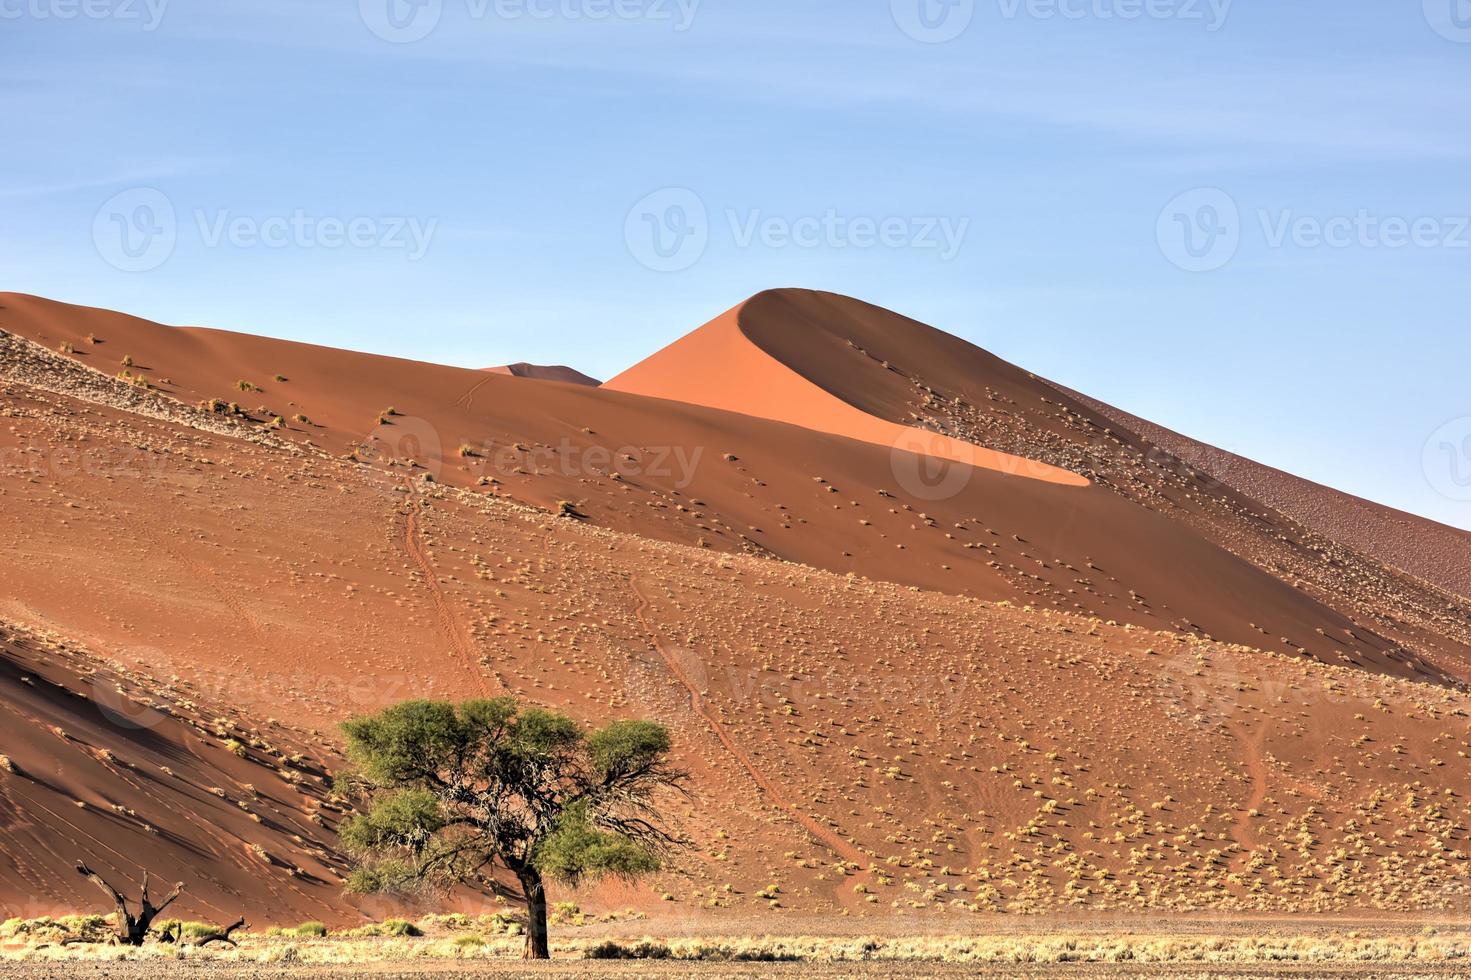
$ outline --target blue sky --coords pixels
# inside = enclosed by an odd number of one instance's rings
[[[125,310],[169,323],[196,323],[476,367],[515,360],[566,363],[605,378],[759,289],[789,284],[851,293],[954,332],[1029,369],[1226,448],[1405,509],[1471,528],[1471,329],[1471,180],[1471,0],[1236,0],[419,0],[0,0],[0,287]]]

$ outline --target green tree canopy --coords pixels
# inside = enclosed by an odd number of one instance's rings
[[[684,792],[686,774],[669,763],[670,737],[665,727],[651,721],[623,720],[587,732],[565,715],[501,698],[461,703],[409,701],[343,724],[349,757],[372,794],[370,807],[340,826],[341,841],[359,861],[347,887],[359,892],[419,892],[473,882],[497,888],[493,873],[501,867],[516,877],[528,910],[527,957],[548,956],[544,879],[549,878],[573,884],[610,875],[634,878],[659,870],[663,855],[682,844],[659,817],[654,798],[661,788]]]

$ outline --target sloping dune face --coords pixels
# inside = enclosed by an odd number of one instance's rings
[[[0,682],[0,750],[14,754],[0,781],[0,882],[0,917],[100,907],[68,867],[78,856],[111,872],[191,882],[181,914],[227,920],[244,909],[255,926],[361,921],[346,905],[316,913],[315,896],[346,903],[317,864],[338,813],[323,795],[321,748],[284,724],[330,732],[342,718],[410,697],[455,698],[509,693],[593,723],[636,715],[667,723],[693,792],[660,803],[697,847],[646,886],[554,895],[596,914],[634,907],[675,928],[801,933],[845,913],[862,926],[975,932],[1027,913],[1156,915],[1197,911],[1464,910],[1469,776],[1452,753],[1465,748],[1465,693],[1386,676],[1397,664],[1367,657],[1355,668],[1017,604],[1000,605],[777,561],[653,541],[343,458],[212,429],[213,418],[140,401],[120,410],[101,386],[71,394],[0,379],[0,569],[0,614],[80,639],[100,658],[138,667],[120,680],[42,645],[3,643],[9,667]],[[1063,512],[1032,494],[1112,502],[1114,510],[1079,510],[1078,532],[1109,546],[1088,524],[1121,521],[1150,561],[1163,554],[1203,576],[1194,591],[1236,590],[1275,625],[1314,608],[1284,584],[1272,593],[1253,570],[1179,529],[1104,492],[1017,480],[984,472],[998,530]],[[885,497],[855,507],[801,473],[821,507],[783,495],[816,526],[825,508],[851,530],[866,513],[911,555],[950,535],[1028,573],[1044,580],[1056,564],[1021,557],[1050,553],[979,526],[932,528]],[[1063,571],[1089,603],[1143,584],[1126,553]],[[779,450],[841,456],[807,431],[761,422],[760,434],[804,433]],[[127,697],[108,704],[142,730],[116,725],[71,692],[102,700],[121,685]]]
[[[862,385],[857,379],[843,378],[843,383],[827,389],[790,365],[806,365],[825,356],[809,342],[816,336],[810,323],[793,324],[766,318],[766,299],[759,297],[728,312],[607,382],[605,388],[672,400],[785,422],[917,455],[935,457],[988,470],[1066,486],[1087,487],[1089,480],[1065,469],[894,422],[856,406],[834,393]],[[788,358],[780,359],[752,340],[753,325],[779,334],[790,326],[801,347],[793,351],[779,351]]]
[[[306,738],[275,723],[258,726],[244,719],[237,706],[207,710],[196,691],[133,676],[78,650],[0,623],[0,769],[0,909],[22,917],[66,914],[107,904],[92,884],[72,870],[80,859],[124,891],[133,894],[144,870],[199,868],[205,873],[187,875],[185,893],[173,912],[228,923],[241,914],[294,918],[342,919],[341,877],[348,866],[335,849],[339,808],[328,801],[327,771],[318,759],[333,755],[305,745]],[[155,879],[155,900],[173,884]]]
[[[91,377],[125,370],[134,386],[99,378],[147,397],[210,404],[241,403],[209,416],[260,435],[353,460],[405,485],[433,481],[553,510],[567,500],[595,524],[665,541],[767,556],[911,586],[1097,616],[1151,629],[1185,631],[1378,671],[1433,676],[1437,672],[1397,648],[1434,649],[1435,631],[1400,640],[1378,623],[1365,625],[1195,532],[1169,512],[1141,507],[1106,488],[1011,475],[984,467],[950,466],[932,483],[926,468],[934,459],[797,425],[601,388],[535,383],[506,376],[206,329],[168,327],[140,319],[26,296],[0,296],[0,327],[45,347],[56,366]],[[56,554],[86,555],[75,534],[43,535],[17,522],[14,547],[39,556],[24,591],[64,603],[76,567],[53,560]],[[284,524],[303,534],[305,524],[287,497],[278,502]],[[233,509],[227,506],[210,532],[228,536]],[[170,548],[195,550],[191,541],[167,537]],[[11,506],[31,495],[22,485]],[[209,564],[211,551],[190,558]]]
[[[1456,588],[1464,582],[1464,535],[1379,507],[1369,523],[1350,497],[1332,494],[1288,494],[1255,476],[1261,467],[1224,469],[1207,465],[1183,442],[1112,408],[1079,396],[949,334],[889,310],[853,298],[811,290],[783,289],[760,293],[718,321],[721,351],[709,337],[699,343],[771,379],[770,361],[801,377],[817,426],[849,425],[852,413],[998,452],[1081,475],[1111,496],[1163,517],[1279,579],[1288,578],[1356,624],[1370,626],[1408,648],[1436,651],[1457,673],[1470,669],[1471,609]],[[691,357],[689,337],[611,380],[607,386],[704,404],[717,402],[758,414],[793,415],[782,401],[749,388],[718,359]],[[1414,530],[1413,540],[1428,547],[1428,556],[1413,556],[1405,545],[1391,543],[1394,527]],[[1387,557],[1415,574],[1384,564]],[[730,337],[732,324],[745,344]]]
[[[1308,527],[1465,598],[1471,596],[1471,533],[1338,491],[1202,442],[1064,388],[1065,393],[1157,443],[1216,479],[1238,487]]]
[[[78,856],[125,879],[149,871],[192,883],[185,915],[273,924],[358,920],[336,887],[333,831],[342,801],[326,790],[338,721],[403,699],[513,695],[593,723],[638,715],[668,723],[694,793],[660,803],[697,847],[649,885],[554,895],[597,913],[631,907],[707,932],[760,916],[761,931],[801,931],[801,916],[869,915],[971,932],[990,914],[1464,909],[1469,895],[1465,718],[1471,701],[1438,662],[1453,624],[1419,619],[1406,594],[1369,595],[1362,610],[1302,580],[1372,574],[1337,551],[1284,551],[1276,573],[1220,544],[1292,530],[1186,472],[1129,465],[1132,434],[1067,441],[1087,428],[1021,374],[995,414],[965,414],[936,382],[930,425],[1024,417],[1035,422],[992,430],[1040,454],[1075,455],[1095,480],[1082,488],[962,466],[966,480],[926,498],[897,477],[890,448],[799,426],[675,402],[143,321],[24,297],[1,296],[0,425],[0,621],[0,753],[0,855],[0,917],[98,907],[69,866]],[[647,465],[658,448],[705,453],[683,478]],[[195,404],[229,396],[232,377],[252,382],[237,411]],[[482,448],[509,439],[509,466]],[[587,521],[561,515],[557,500],[575,503]],[[890,362],[912,380],[928,368]]]

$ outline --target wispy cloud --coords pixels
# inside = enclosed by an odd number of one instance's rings
[[[134,186],[199,172],[204,161],[200,160],[179,159],[159,162],[143,167],[79,175],[69,178],[22,184],[0,184],[0,198],[11,199],[58,195],[99,188]]]

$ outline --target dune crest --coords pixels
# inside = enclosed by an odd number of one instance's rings
[[[590,387],[597,387],[601,384],[598,380],[566,365],[542,365],[523,362],[511,364],[503,365],[486,368],[487,372],[529,379],[551,381],[574,384]]]
[[[605,383],[607,389],[683,402],[791,424],[923,456],[931,456],[997,472],[1066,486],[1087,487],[1089,479],[1050,464],[987,448],[918,427],[901,425],[870,414],[823,389],[755,344],[742,327],[748,304],[744,302]]]

